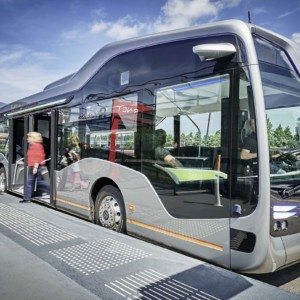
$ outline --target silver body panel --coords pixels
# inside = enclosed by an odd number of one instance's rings
[[[124,198],[127,221],[127,231],[132,234],[143,236],[169,246],[209,260],[213,260],[220,265],[228,266],[230,254],[229,251],[229,219],[205,220],[183,220],[172,217],[165,209],[159,197],[147,177],[138,172],[123,166],[103,160],[92,158],[87,158],[78,161],[82,176],[90,182],[89,187],[84,191],[70,190],[58,187],[56,195],[57,205],[59,208],[73,211],[84,215],[89,218],[93,207],[92,200],[88,197],[95,182],[102,178],[109,178],[117,184]],[[213,249],[208,247],[202,247],[195,243],[188,243],[188,248],[185,238],[189,238],[206,242],[218,245],[224,249],[222,251]],[[68,176],[72,165],[57,173],[57,177]],[[181,238],[172,237],[168,232],[177,233]],[[134,205],[136,208],[134,212],[129,210],[129,205]],[[154,230],[150,230],[144,227],[143,224],[152,226]],[[139,222],[142,226],[137,226],[129,221]],[[159,232],[160,228],[164,233]],[[87,210],[90,206],[91,211]]]
[[[300,250],[300,233],[296,234],[295,234],[282,237],[283,242],[286,250],[286,264],[290,264],[292,263],[300,260],[299,256]]]

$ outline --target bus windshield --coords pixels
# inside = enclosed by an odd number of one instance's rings
[[[281,49],[268,42],[257,39],[256,44],[257,48],[265,101],[266,111],[267,125],[270,153],[269,157],[270,161],[270,165],[271,187],[276,187],[283,190],[290,190],[297,191],[296,187],[300,184],[300,81],[291,64],[286,53]]]

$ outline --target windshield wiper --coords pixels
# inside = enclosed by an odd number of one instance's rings
[[[285,199],[285,198],[289,198],[290,197],[296,193],[300,190],[300,185],[295,185],[297,186],[291,187],[283,188],[278,191],[278,193],[281,197]]]

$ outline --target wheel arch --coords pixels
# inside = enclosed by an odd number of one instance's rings
[[[91,188],[91,198],[94,205],[95,205],[95,203],[97,196],[99,192],[103,187],[107,185],[111,185],[117,188],[120,192],[123,198],[123,195],[118,185],[111,179],[106,177],[103,177],[96,180]]]
[[[93,185],[91,189],[91,196],[93,203],[93,214],[94,220],[93,220],[95,224],[102,224],[102,226],[106,227],[103,223],[100,222],[98,213],[99,209],[99,205],[98,199],[100,195],[100,192],[103,188],[103,192],[116,194],[116,192],[120,195],[114,195],[113,198],[117,203],[111,207],[114,207],[114,214],[113,212],[114,217],[119,216],[120,219],[116,220],[114,219],[114,224],[112,225],[118,227],[117,231],[119,232],[126,233],[126,212],[123,194],[118,186],[112,179],[105,177],[97,179]],[[115,206],[116,204],[120,211],[116,211]],[[104,191],[103,187],[107,187]],[[103,218],[107,221],[108,219]],[[108,227],[109,229],[113,228]],[[104,209],[107,210],[107,208]],[[109,226],[110,225],[108,221]],[[119,227],[120,224],[120,229]]]

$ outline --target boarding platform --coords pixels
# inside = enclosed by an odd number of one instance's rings
[[[197,300],[204,299],[208,300],[229,299],[299,299],[299,297],[277,288],[255,280],[150,243],[125,235],[113,232],[88,222],[37,203],[19,203],[20,198],[7,194],[1,194],[0,199],[0,300],[23,299],[150,299],[176,300],[181,299]]]

